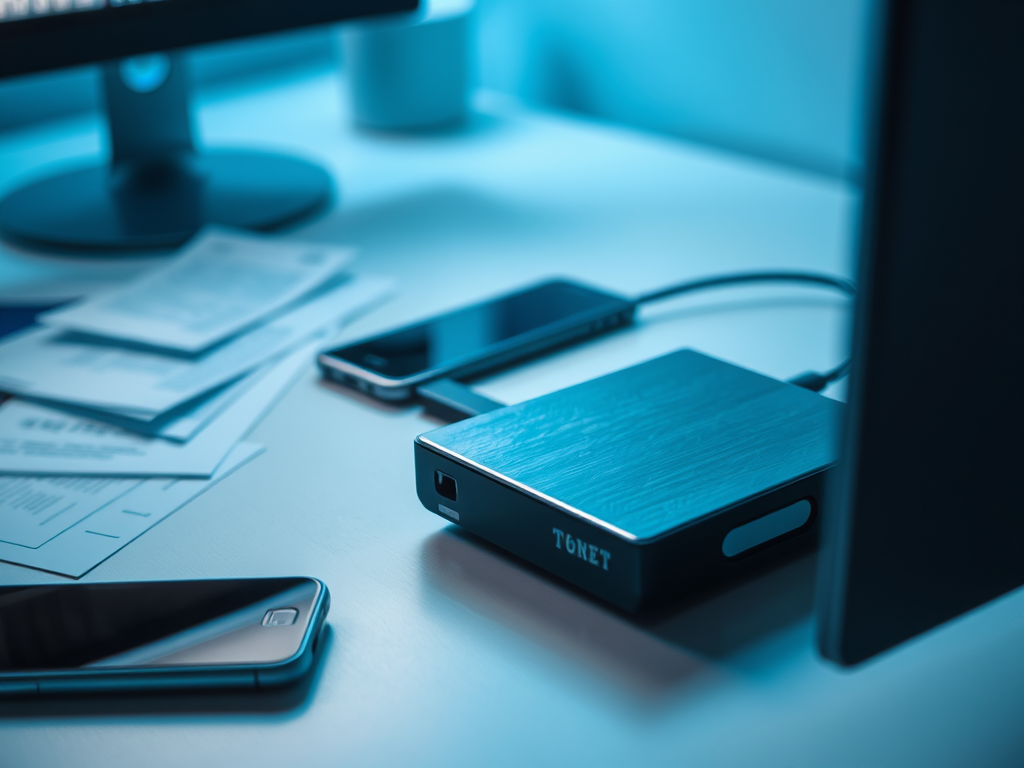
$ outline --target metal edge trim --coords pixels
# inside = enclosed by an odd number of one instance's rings
[[[484,466],[464,456],[445,448],[421,435],[417,437],[416,441],[436,451],[449,458],[469,466],[482,473],[493,478],[506,485],[522,492],[540,501],[547,503],[568,514],[580,518],[630,542],[640,541],[637,536],[535,489]]]
[[[419,435],[414,441],[435,450],[443,455],[472,467],[480,472],[574,516],[579,517],[633,543],[640,544],[650,544],[671,535],[697,522],[700,518],[679,524],[670,529],[649,537],[640,537],[615,526],[545,494],[531,487],[507,477],[457,453],[441,446],[423,435]],[[720,508],[716,513],[726,512],[761,498],[786,486],[800,482],[837,466],[837,462],[834,461],[768,488]]]

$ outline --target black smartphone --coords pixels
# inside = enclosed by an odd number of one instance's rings
[[[41,585],[0,587],[0,696],[13,695],[177,688],[258,688],[280,686],[297,680],[312,667],[323,622],[329,608],[329,591],[320,580],[304,577]]]
[[[339,348],[322,353],[317,360],[325,376],[385,400],[407,400],[415,394],[415,387],[440,378],[464,379],[562,345],[631,324],[636,304],[628,299],[567,280],[552,280],[506,295],[466,307]]]

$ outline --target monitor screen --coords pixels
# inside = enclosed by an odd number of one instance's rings
[[[108,60],[150,52],[175,49],[202,43],[271,32],[371,15],[415,10],[418,0],[0,0],[0,77]]]

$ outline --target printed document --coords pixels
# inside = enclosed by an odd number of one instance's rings
[[[132,432],[183,442],[192,438],[230,404],[251,387],[263,374],[274,366],[276,362],[272,361],[231,384],[216,389],[182,406],[164,413],[152,419],[134,418],[131,411],[113,411],[42,401],[38,404],[59,408],[64,412],[113,425]]]
[[[86,479],[0,477],[0,560],[78,578],[260,453],[263,447],[242,442],[233,449],[212,478],[199,480],[153,479],[143,481]]]
[[[0,340],[0,390],[35,400],[51,401],[118,412],[139,419],[152,419],[215,388],[234,381],[316,333],[326,330],[331,331],[382,301],[391,290],[391,280],[374,277],[357,277],[323,290],[299,308],[195,357],[173,356],[106,343],[50,328],[31,329]]]
[[[355,256],[352,250],[232,232],[211,228],[193,239],[181,255],[122,288],[41,314],[38,320],[47,326],[191,353],[198,352],[247,329],[299,299],[340,272]]]
[[[11,400],[0,406],[0,473],[24,475],[97,475],[107,477],[209,477],[236,443],[246,435],[295,379],[299,372],[310,364],[314,351],[309,345],[305,345],[267,372],[188,443],[176,442],[126,431],[106,423],[76,416],[25,401]]]
[[[103,410],[42,401],[38,404],[55,407],[64,412],[112,425],[131,432],[182,442],[190,440],[242,394],[247,391],[265,374],[294,353],[285,353],[262,367],[229,385],[214,390],[210,393],[150,420],[133,418],[129,412]],[[314,340],[302,348],[307,354],[305,363],[312,366],[317,353],[322,349],[329,335],[325,331],[313,336]]]
[[[0,476],[0,541],[25,547],[37,548],[77,523],[95,511],[129,492],[143,481],[132,479],[71,477],[59,477],[41,478],[18,476]]]

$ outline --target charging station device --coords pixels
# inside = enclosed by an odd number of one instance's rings
[[[421,435],[415,440],[416,492],[427,509],[588,592],[628,611],[656,606],[752,572],[815,546],[824,483],[837,458],[837,429],[843,405],[817,394],[691,350],[682,350],[536,399],[498,409]]]

